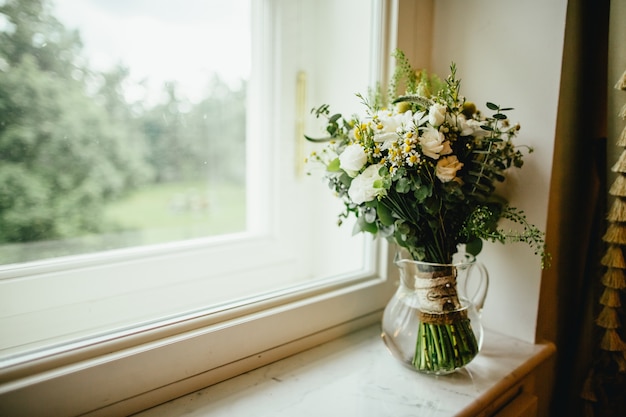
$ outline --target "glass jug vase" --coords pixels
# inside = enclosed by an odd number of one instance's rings
[[[482,346],[483,330],[480,315],[485,299],[489,283],[489,277],[486,268],[470,254],[457,254],[452,264],[441,264],[416,261],[399,251],[394,261],[400,272],[400,282],[397,290],[385,309],[382,322],[382,337],[388,349],[393,356],[412,369],[421,372],[441,375],[450,373],[465,366],[473,360]]]

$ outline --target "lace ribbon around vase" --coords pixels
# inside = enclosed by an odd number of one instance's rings
[[[488,285],[488,275],[486,269],[470,255],[463,255],[458,262],[451,264],[440,264],[415,261],[398,255],[395,262],[400,271],[400,286],[386,307],[383,319],[383,339],[391,353],[405,364],[415,370],[426,373],[443,374],[449,373],[465,366],[478,354],[482,341],[482,326],[479,312],[484,302]],[[470,281],[478,287],[471,298],[467,296],[467,288]]]

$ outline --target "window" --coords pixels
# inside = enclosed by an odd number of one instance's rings
[[[358,98],[348,99],[371,85],[384,70],[374,65],[385,52],[382,32],[389,30],[388,2],[373,1],[367,8],[360,0],[324,1],[267,0],[250,2],[252,51],[250,78],[247,85],[245,158],[240,165],[245,174],[245,229],[231,233],[2,265],[0,272],[0,331],[3,335],[0,351],[0,394],[4,407],[27,404],[26,399],[35,395],[51,398],[48,407],[70,389],[77,401],[46,410],[63,414],[87,412],[95,407],[118,407],[172,387],[211,383],[232,373],[375,319],[388,298],[389,283],[385,280],[387,257],[384,245],[362,236],[351,237],[350,226],[336,227],[334,221],[341,208],[318,178],[308,178],[300,162],[310,149],[299,136],[303,132],[297,121],[306,121],[306,129],[315,129],[307,110],[328,101],[346,113],[359,108]],[[89,377],[102,382],[96,394],[80,383]],[[128,372],[143,376],[139,380],[122,378]],[[204,51],[192,50],[202,58]]]
[[[5,71],[2,154],[4,164],[0,176],[5,184],[1,211],[0,258],[4,264],[235,232],[245,230],[245,170],[246,87],[250,71],[250,12],[248,2],[187,1],[186,7],[171,11],[172,2],[162,1],[124,6],[114,2],[64,0],[5,3],[2,21],[5,47],[2,59]],[[210,41],[237,24],[241,29],[230,36],[228,45]],[[228,47],[238,52],[230,55]]]

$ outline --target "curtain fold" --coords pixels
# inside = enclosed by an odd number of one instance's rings
[[[551,340],[556,344],[557,352],[554,368],[554,381],[549,415],[577,416],[581,407],[580,388],[591,363],[595,289],[594,278],[599,271],[599,241],[604,223],[606,178],[605,172],[606,96],[609,0],[569,0],[567,9],[561,81],[546,235],[546,243],[553,258],[551,267],[543,271],[537,338]]]
[[[626,6],[624,0],[569,0],[567,10],[559,104],[546,238],[548,249],[553,256],[552,267],[543,272],[537,338],[551,340],[557,345],[551,404],[548,415],[589,416],[599,417],[626,416],[626,387],[623,373],[608,373],[599,348],[603,330],[594,323],[600,311],[601,278],[604,271],[601,260],[606,247],[602,240],[607,226],[606,217],[609,200],[606,186],[614,181],[610,169],[623,149],[616,147],[616,129],[612,129],[618,110],[608,97],[617,80],[615,66],[626,59],[626,24]]]

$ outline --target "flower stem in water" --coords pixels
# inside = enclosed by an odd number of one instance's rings
[[[470,319],[461,319],[451,323],[441,324],[419,322],[415,353],[412,364],[416,370],[435,373],[440,372],[449,372],[466,365],[478,354],[478,344],[470,323]]]

